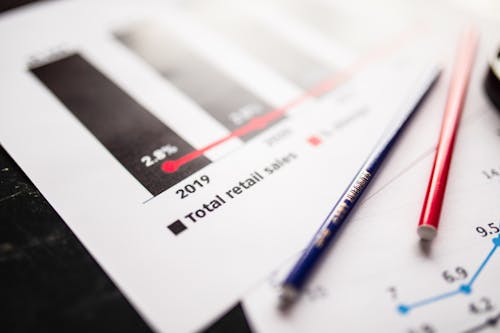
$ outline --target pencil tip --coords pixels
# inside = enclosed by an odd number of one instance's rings
[[[430,225],[420,225],[417,230],[417,233],[419,237],[423,240],[429,241],[435,238],[437,232],[436,228]]]
[[[284,285],[282,288],[279,298],[279,308],[284,311],[288,309],[295,301],[298,295],[298,293],[297,289],[293,288],[294,287],[288,285]]]

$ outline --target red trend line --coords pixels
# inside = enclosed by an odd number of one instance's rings
[[[261,116],[254,117],[249,122],[233,131],[226,136],[219,139],[197,150],[195,150],[175,160],[169,160],[162,163],[161,168],[165,173],[174,173],[182,166],[198,158],[208,151],[222,144],[231,139],[241,137],[250,133],[264,129],[269,126],[272,122],[284,117],[290,110],[302,104],[309,99],[319,97],[327,93],[340,84],[350,79],[368,65],[386,56],[409,40],[409,36],[421,29],[412,29],[403,33],[387,44],[381,47],[376,48],[342,71],[314,86],[286,104],[278,108],[276,108]]]

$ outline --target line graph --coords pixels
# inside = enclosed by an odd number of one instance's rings
[[[224,137],[209,144],[202,148],[189,153],[175,160],[168,160],[164,162],[161,167],[165,173],[171,173],[175,172],[182,166],[198,158],[208,151],[234,138],[242,137],[250,133],[264,129],[277,120],[284,117],[289,111],[305,102],[307,100],[321,96],[332,90],[333,88],[346,81],[369,63],[362,60],[352,65],[351,67],[329,79],[322,82],[303,94],[281,107],[273,110],[261,116],[255,117],[246,124],[236,129]]]
[[[460,285],[457,289],[443,293],[439,294],[411,303],[404,304],[400,304],[397,306],[397,310],[400,314],[404,315],[417,308],[432,304],[448,298],[453,297],[460,294],[467,295],[471,294],[473,291],[473,286],[476,281],[481,273],[485,268],[490,261],[493,255],[500,246],[500,235],[492,239],[493,245],[492,249],[488,253],[472,276],[468,283]]]
[[[200,157],[205,153],[222,144],[234,138],[239,138],[254,132],[262,130],[272,124],[276,121],[286,116],[286,114],[306,101],[315,98],[320,97],[339,85],[347,81],[369,65],[380,60],[410,40],[410,36],[420,31],[418,27],[403,32],[395,38],[384,45],[378,47],[362,56],[360,59],[345,69],[322,81],[296,98],[282,106],[274,109],[261,116],[254,117],[244,125],[234,130],[227,135],[201,148],[188,153],[176,159],[164,161],[161,165],[161,170],[165,173],[175,173],[183,166]]]

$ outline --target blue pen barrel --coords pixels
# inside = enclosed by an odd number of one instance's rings
[[[298,291],[301,289],[325,250],[327,249],[341,227],[346,218],[358,200],[371,179],[371,173],[363,169],[358,172],[356,177],[350,184],[332,210],[328,215],[320,228],[316,233],[313,239],[299,260],[285,280],[283,284],[291,287]],[[377,160],[376,166],[380,165]]]
[[[297,290],[301,290],[314,267],[323,253],[329,246],[336,234],[340,228],[340,224],[330,224],[323,229],[322,229],[320,233],[316,235],[314,244],[306,249],[299,260],[282,284],[290,286]]]
[[[295,299],[323,255],[327,249],[358,200],[398,138],[414,113],[438,77],[440,72],[439,68],[433,66],[426,70],[416,84],[415,92],[411,94],[402,107],[402,112],[398,114],[394,121],[376,145],[374,149],[347,188],[328,215],[310,243],[283,283],[281,298],[283,305],[289,304]]]

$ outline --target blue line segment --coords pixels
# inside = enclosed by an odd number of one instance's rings
[[[461,294],[469,295],[472,291],[472,286],[480,274],[486,266],[495,252],[498,247],[500,247],[500,235],[492,239],[494,245],[473,275],[469,282],[465,284],[460,285],[458,289],[431,297],[409,304],[399,304],[397,307],[397,311],[401,314],[407,314],[411,310],[415,308],[420,307],[427,305],[452,297],[456,295]]]
[[[495,244],[481,264],[469,282],[468,285],[471,286],[475,281],[479,275],[491,258],[498,246],[497,243],[500,243],[500,242],[495,242],[495,240],[500,240],[498,237],[493,239],[494,244]]]

